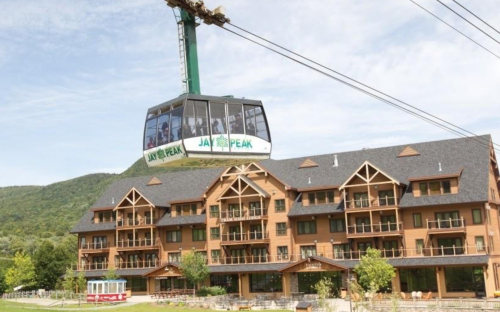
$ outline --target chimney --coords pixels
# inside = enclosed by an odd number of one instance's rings
[[[311,178],[309,176],[308,180],[308,184],[311,184]]]
[[[338,167],[338,158],[336,154],[334,156],[334,160],[333,167]]]
[[[115,204],[115,199],[116,198],[112,197],[112,204]]]
[[[438,163],[439,167],[439,170],[441,173],[442,169],[441,162]]]

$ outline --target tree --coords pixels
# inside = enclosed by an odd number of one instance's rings
[[[358,282],[364,289],[374,293],[380,290],[381,287],[387,286],[395,275],[394,267],[388,263],[386,259],[382,258],[380,250],[368,248],[365,255],[361,257],[359,264],[357,264],[354,270],[358,277]]]
[[[0,272],[0,294],[2,294],[6,292],[8,287],[7,286],[5,279],[5,274],[1,269]]]
[[[329,304],[328,303],[326,299],[331,298],[333,294],[332,291],[334,285],[330,278],[325,277],[322,279],[316,284],[313,287],[317,294],[318,294],[319,304],[322,309],[328,312],[334,312],[336,309],[336,307]]]
[[[54,253],[54,245],[48,241],[44,241],[34,254],[33,258],[36,274],[37,287],[49,290],[53,290],[57,281],[60,277],[64,271],[61,272],[58,267],[58,263],[56,261]]]
[[[35,274],[35,268],[33,263],[31,259],[27,254],[21,252],[17,252],[14,258],[14,265],[8,269],[5,275],[5,280],[9,290],[13,290],[14,288],[22,285],[24,289],[28,289],[36,285]]]
[[[105,280],[115,280],[120,278],[120,276],[116,274],[116,272],[114,268],[109,268],[105,276],[102,278]]]
[[[66,272],[64,276],[64,280],[62,284],[64,290],[72,292],[75,291],[75,285],[76,287],[75,280],[75,276],[74,272],[71,268],[67,268]]]
[[[181,258],[180,269],[183,275],[191,282],[195,285],[197,285],[204,280],[209,277],[210,272],[208,266],[207,266],[205,257],[200,253],[193,251],[189,252],[191,253],[186,254]]]
[[[75,282],[77,287],[78,293],[83,293],[86,288],[87,282],[85,278],[84,272],[82,271],[80,271],[76,278],[76,280]]]

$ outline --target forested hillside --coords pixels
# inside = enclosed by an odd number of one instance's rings
[[[109,174],[99,173],[87,175],[73,179],[44,186],[17,186],[0,188],[0,214],[1,218],[0,227],[0,256],[12,256],[17,250],[23,250],[32,253],[41,240],[48,239],[57,244],[63,237],[67,236],[69,231],[85,212],[114,180],[126,177],[132,177],[166,172],[179,169],[166,168],[152,169],[147,167],[145,161],[141,158],[122,174]]]

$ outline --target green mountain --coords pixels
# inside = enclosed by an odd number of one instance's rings
[[[2,238],[13,236],[26,239],[30,237],[43,238],[55,238],[65,236],[73,226],[114,180],[122,178],[156,174],[176,170],[180,168],[148,168],[142,157],[123,173],[119,174],[109,174],[99,173],[87,175],[73,179],[44,186],[17,186],[0,188],[0,215],[2,216],[0,224],[0,254],[9,252],[2,245]]]

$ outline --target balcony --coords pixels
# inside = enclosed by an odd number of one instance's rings
[[[85,253],[98,253],[109,252],[109,248],[115,246],[109,242],[97,242],[95,243],[85,243],[80,246],[81,251]]]
[[[90,263],[82,264],[79,266],[79,270],[87,271],[104,270],[108,270],[109,263],[107,262],[100,262],[96,263]]]
[[[347,226],[347,237],[351,238],[362,237],[398,236],[403,234],[403,227],[402,222],[398,223],[393,223],[387,222],[389,223],[381,223],[370,225],[372,224],[351,225]]]
[[[464,217],[459,218],[461,219],[457,219],[437,220],[427,220],[427,229],[429,234],[438,234],[461,233],[465,233],[466,229]]]
[[[263,243],[265,244],[270,242],[269,233],[267,232],[250,232],[246,233],[226,233],[221,235],[221,245],[227,245],[248,244],[254,244]]]
[[[233,222],[242,221],[268,219],[267,209],[263,208],[254,208],[256,209],[241,210],[243,211],[238,210],[226,211],[221,211],[220,218],[220,222]]]
[[[129,262],[125,261],[120,261],[117,263],[115,263],[115,268],[118,269],[127,269],[154,268],[159,266],[161,262],[157,259],[154,260],[130,261]]]
[[[155,242],[151,239],[144,239],[140,238],[142,239],[130,240],[119,240],[117,243],[117,250],[131,250],[136,249],[134,250],[141,249],[158,249],[160,246],[160,242],[157,238]]]
[[[354,200],[346,201],[346,209],[348,210],[352,209],[357,211],[362,209],[362,211],[375,208],[375,209],[379,209],[392,208],[397,207],[400,198],[395,197],[391,197],[385,196],[387,197],[376,197],[370,200],[366,198]]]
[[[122,219],[118,219],[117,222],[117,227],[122,228],[141,227],[139,226],[149,227],[155,224],[158,220],[157,218],[146,217],[144,218],[136,218],[134,223],[134,219],[128,219],[130,218]]]

